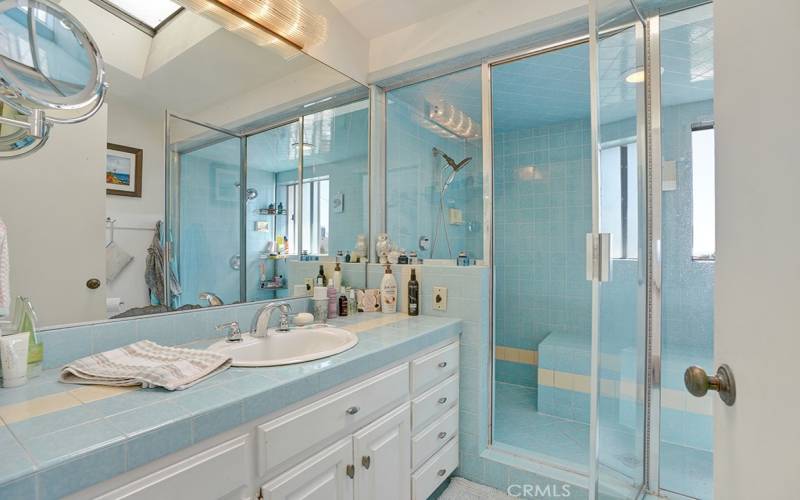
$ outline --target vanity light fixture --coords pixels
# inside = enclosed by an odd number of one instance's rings
[[[453,135],[465,139],[475,139],[480,137],[480,133],[481,127],[480,123],[474,120],[466,113],[452,104],[442,100],[437,102],[426,101],[425,112],[426,119]]]
[[[196,13],[212,20],[229,30],[261,46],[275,46],[286,58],[296,55],[297,51],[325,40],[327,33],[327,19],[309,10],[298,0],[176,0],[179,4]],[[286,44],[285,51],[280,49]]]

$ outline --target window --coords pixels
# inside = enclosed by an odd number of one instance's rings
[[[619,259],[636,259],[638,255],[638,184],[636,146],[635,141],[602,148],[600,153],[601,215],[600,220],[601,232],[612,234],[612,258]]]
[[[698,125],[692,127],[691,137],[692,155],[692,227],[693,235],[692,258],[696,260],[713,260],[715,256],[715,163],[714,152],[715,146],[713,125]]]
[[[302,226],[303,246],[302,250],[313,255],[328,255],[329,225],[329,199],[330,179],[326,176],[312,179],[304,179],[303,184],[303,222]],[[296,199],[298,182],[286,185],[288,206],[293,208]],[[289,231],[290,242],[295,240],[294,228],[291,224]],[[290,214],[291,220],[295,219],[292,208]]]
[[[162,25],[176,14],[184,8],[170,0],[91,0],[96,4],[132,24],[140,28],[152,36]]]

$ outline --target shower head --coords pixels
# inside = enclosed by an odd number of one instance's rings
[[[445,160],[452,171],[451,171],[443,185],[442,191],[445,191],[454,180],[457,172],[468,165],[472,161],[472,157],[467,157],[459,162],[457,162],[451,157],[442,151],[435,147],[434,146],[433,151],[434,156],[441,156]]]
[[[442,151],[435,147],[433,149],[433,154],[436,155],[442,156],[455,173],[470,163],[473,157],[468,157],[459,162],[457,162],[451,157]]]

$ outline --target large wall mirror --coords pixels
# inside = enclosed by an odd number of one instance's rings
[[[11,294],[31,298],[43,327],[89,322],[297,296],[307,279],[317,275],[320,263],[332,267],[339,253],[348,286],[365,287],[365,262],[343,262],[362,236],[369,242],[368,173],[368,89],[304,53],[292,44],[250,30],[230,31],[220,22],[180,7],[145,13],[124,11],[112,0],[64,0],[60,2],[90,31],[103,57],[109,85],[105,104],[89,121],[52,129],[47,144],[31,156],[0,162],[0,216],[6,227],[11,261]],[[3,25],[20,21],[12,11],[1,15]]]

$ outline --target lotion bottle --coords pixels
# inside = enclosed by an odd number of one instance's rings
[[[336,290],[338,290],[341,288],[342,274],[340,264],[337,259],[334,270],[333,275],[333,285]]]
[[[391,266],[387,264],[385,268],[385,273],[381,282],[380,288],[381,304],[381,310],[385,313],[396,313],[397,309],[397,281],[392,273]]]
[[[409,282],[408,283],[408,316],[419,316],[419,284],[416,278],[416,273],[414,268],[412,268]]]

